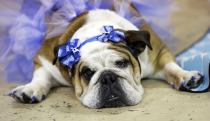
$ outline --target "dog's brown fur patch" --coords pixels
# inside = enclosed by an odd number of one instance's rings
[[[35,56],[34,60],[35,66],[35,70],[41,66],[42,66],[40,60],[39,61],[39,56],[41,56],[45,58],[46,59],[51,62],[53,61],[55,57],[54,53],[54,49],[58,46],[65,43],[68,39],[70,39],[73,35],[81,26],[85,24],[87,15],[87,11],[86,13],[84,13],[74,19],[71,22],[64,33],[61,35],[57,36],[53,38],[48,39],[43,42],[42,46],[38,52],[37,56]],[[61,73],[65,79],[69,82],[70,82],[70,78],[68,73],[68,69],[61,65],[58,62],[54,65],[58,67]]]
[[[149,57],[149,61],[153,64],[154,70],[155,72],[154,73],[158,71],[158,70],[162,70],[163,69],[165,64],[173,61],[174,62],[175,62],[175,58],[172,53],[168,48],[162,41],[160,37],[158,37],[158,36],[145,21],[144,23],[140,29],[143,30],[149,31],[150,35],[150,41],[153,48],[153,50],[148,50]]]

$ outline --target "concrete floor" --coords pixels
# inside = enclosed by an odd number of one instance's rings
[[[41,103],[37,104],[24,104],[16,103],[12,98],[2,95],[6,92],[16,86],[15,85],[9,84],[1,84],[0,89],[0,121],[124,121],[128,120],[133,121],[210,121],[210,92],[199,94],[194,93],[180,92],[173,89],[163,82],[155,80],[146,80],[142,82],[145,89],[145,93],[143,101],[139,104],[135,106],[119,108],[105,109],[89,109],[81,105],[79,101],[75,97],[73,92],[71,88],[59,88],[55,89],[50,93],[45,101]]]

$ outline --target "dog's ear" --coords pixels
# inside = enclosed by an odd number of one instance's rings
[[[150,41],[150,33],[148,31],[140,30],[142,31],[129,30],[124,32],[125,36],[125,39],[126,43],[128,46],[132,51],[134,55],[138,55],[139,54],[145,50],[146,46],[151,50],[152,50],[152,47]]]
[[[57,61],[58,57],[57,56],[58,50],[60,46],[61,45],[57,46],[54,48],[54,58],[52,64],[55,65]]]

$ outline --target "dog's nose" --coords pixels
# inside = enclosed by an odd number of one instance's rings
[[[114,72],[108,71],[104,71],[104,73],[103,71],[101,75],[100,78],[101,76],[100,82],[101,80],[101,84],[106,85],[112,85],[115,81],[116,83],[117,77],[117,76]]]

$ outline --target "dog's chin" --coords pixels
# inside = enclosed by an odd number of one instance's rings
[[[96,101],[94,100],[89,99],[88,104],[86,101],[82,101],[82,104],[87,107],[90,108],[96,109],[109,108],[116,108],[128,106],[133,106],[138,104],[141,100],[129,101],[127,100],[129,99],[123,99],[119,97],[114,96],[108,99],[100,100],[100,99]]]
[[[101,109],[104,108],[112,108],[121,107],[128,106],[129,104],[125,99],[121,99],[121,98],[116,96],[110,95],[110,98],[104,99],[101,98],[103,97],[97,99],[99,100],[95,101],[94,98],[92,101],[91,98],[89,102],[88,100],[89,103],[86,103],[88,102],[83,100],[83,105],[89,108]]]
[[[131,103],[123,101],[119,99],[112,99],[108,101],[107,100],[100,102],[94,105],[85,105],[86,107],[96,109],[111,108],[118,108],[122,107],[131,106],[137,105],[140,101],[136,103]]]
[[[127,104],[126,100],[119,97],[118,96],[110,95],[110,98],[106,99],[101,102],[101,106],[99,107],[103,108],[107,108],[122,107],[127,106],[128,102]]]
[[[94,105],[91,104],[91,105],[82,104],[85,106],[89,108],[97,109],[108,108],[118,108],[119,107],[132,106],[128,104],[128,103],[116,98],[117,99],[112,99],[106,100],[99,102]]]
[[[108,108],[117,108],[121,107],[130,106],[136,105],[142,100],[140,99],[130,100],[129,98],[125,98],[128,96],[122,95],[121,97],[114,95],[109,95],[109,96],[105,98],[101,95],[96,97],[99,97],[94,99],[93,97],[92,99],[90,98],[87,99],[87,98],[84,100],[82,102],[83,105],[89,108],[97,109]]]

